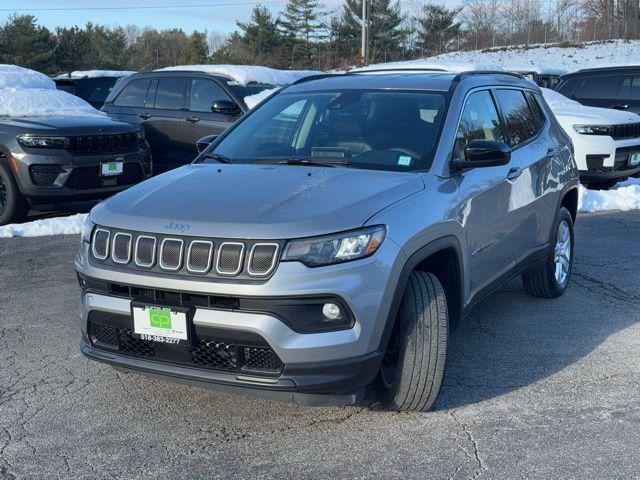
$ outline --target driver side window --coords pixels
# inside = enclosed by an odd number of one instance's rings
[[[505,139],[498,113],[490,91],[485,90],[472,93],[467,99],[461,118],[456,137],[455,153],[458,158],[464,159],[464,150],[468,143],[473,140],[488,140],[505,142]]]

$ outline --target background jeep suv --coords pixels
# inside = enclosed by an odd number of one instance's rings
[[[76,264],[82,291],[81,304],[82,352],[92,359],[139,372],[302,403],[352,403],[361,398],[365,386],[375,382],[384,401],[395,410],[424,411],[434,403],[443,377],[450,329],[479,300],[516,275],[522,275],[525,288],[532,295],[551,298],[561,295],[569,282],[573,259],[573,223],[576,215],[578,177],[569,140],[551,114],[536,85],[514,74],[390,72],[338,75],[298,82],[275,95],[245,116],[204,151],[194,164],[165,173],[96,206],[86,224]]]

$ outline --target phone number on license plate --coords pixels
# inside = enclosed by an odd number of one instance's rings
[[[140,337],[142,340],[146,340],[163,343],[174,344],[178,344],[180,340],[181,339],[175,338],[169,338],[161,336],[145,334],[141,334]]]

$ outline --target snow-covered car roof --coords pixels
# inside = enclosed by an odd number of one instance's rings
[[[119,78],[128,76],[138,72],[132,71],[110,70],[87,70],[85,71],[75,71],[68,73],[59,75],[54,77],[55,80],[62,79],[80,79],[87,78],[110,77],[115,77]]]
[[[534,65],[529,65],[525,66],[515,66],[508,69],[513,72],[525,74],[530,73],[535,73],[541,75],[548,75],[561,76],[569,72],[566,69]]]
[[[553,90],[545,88],[541,88],[545,100],[563,127],[571,128],[574,124],[597,125],[610,125],[632,123],[640,123],[640,115],[631,112],[605,108],[592,107],[583,105],[576,101],[572,100]]]
[[[76,96],[56,89],[54,81],[47,76],[39,72],[14,65],[2,64],[0,68],[0,116],[17,117],[58,116],[89,117],[104,118],[105,114],[93,108],[90,104]]]
[[[252,83],[277,86],[288,85],[302,78],[315,75],[322,74],[322,72],[306,70],[281,70],[260,66],[236,65],[183,65],[179,66],[167,67],[155,71],[197,71],[226,77],[242,85],[246,85]]]

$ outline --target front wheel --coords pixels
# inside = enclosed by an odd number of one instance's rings
[[[398,411],[426,411],[433,405],[439,392],[444,374],[448,337],[448,312],[445,292],[437,277],[431,273],[415,271],[411,273],[393,333],[380,371],[380,384],[382,400],[391,409]]]
[[[20,192],[13,176],[9,170],[0,164],[0,225],[4,225],[21,221],[27,215],[29,208],[29,204]]]
[[[556,298],[563,294],[567,287],[571,276],[574,256],[574,236],[573,219],[570,213],[564,206],[560,208],[554,226],[554,236],[552,240],[552,247],[543,264],[522,274],[524,288],[530,295],[545,298]]]

